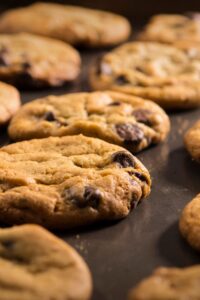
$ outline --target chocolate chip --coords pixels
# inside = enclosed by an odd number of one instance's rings
[[[56,121],[56,118],[53,112],[49,111],[50,112],[46,112],[44,116],[44,119],[47,121],[51,122]]]
[[[1,244],[6,248],[12,248],[13,244],[14,246],[14,241],[12,240],[2,240],[4,241],[0,241]]]
[[[134,145],[138,145],[144,137],[144,133],[141,128],[139,128],[136,124],[132,124],[129,123],[125,124],[118,124],[114,127],[116,127],[117,134],[123,139],[125,143],[130,143]]]
[[[63,196],[65,200],[69,200],[72,204],[80,208],[85,208],[89,206],[94,208],[97,209],[100,203],[101,198],[101,194],[99,190],[91,186],[86,186],[83,193],[78,189],[77,189],[74,187],[64,190],[63,195]]]
[[[142,181],[146,181],[146,176],[143,174],[139,172],[135,171],[131,171],[127,173],[129,173],[129,175],[133,175]]]
[[[136,65],[135,70],[142,73],[145,73],[144,69],[142,69],[142,67],[137,66]]]
[[[58,123],[62,126],[68,126],[69,124],[65,121],[61,120],[63,121],[59,120],[60,121],[57,120]]]
[[[150,119],[149,120],[149,116],[151,113],[149,110],[145,109],[139,109],[134,111],[133,111],[132,115],[134,116],[137,121],[144,124],[148,126],[152,126],[152,123]]]
[[[26,61],[27,62],[23,62],[22,64],[22,68],[26,70],[29,70],[31,68],[31,64],[30,63]]]
[[[115,83],[119,85],[123,85],[131,83],[129,81],[124,75],[121,75],[115,78]]]
[[[95,188],[90,186],[86,186],[85,189],[84,196],[83,194],[85,205],[86,206],[90,206],[96,209],[97,209],[100,203],[101,198],[101,194],[99,190]]]
[[[109,106],[120,106],[121,104],[121,102],[117,101],[110,103]]]
[[[123,151],[121,151],[114,153],[112,156],[113,163],[114,162],[118,163],[121,167],[125,168],[129,167],[133,167],[135,166],[135,162],[133,157],[132,155],[128,153]]]

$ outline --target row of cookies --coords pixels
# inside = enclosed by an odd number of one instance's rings
[[[140,283],[130,292],[129,299],[132,300],[153,300],[157,299],[161,300],[174,299],[180,300],[185,299],[191,299],[200,300],[200,264],[183,269],[177,268],[160,268],[154,271],[151,276]],[[140,39],[147,41],[152,41],[177,44],[176,40],[179,39],[186,39],[178,43],[179,46],[183,46],[187,49],[190,58],[188,66],[192,73],[196,67],[196,73],[194,78],[198,84],[199,77],[197,64],[193,60],[194,56],[198,57],[198,52],[199,44],[193,41],[199,42],[198,35],[200,24],[199,14],[195,13],[186,16],[170,15],[162,15],[153,17],[142,34],[140,34]],[[198,251],[200,251],[200,224],[199,220],[200,212],[200,193],[190,202],[186,205],[181,214],[179,224],[179,229],[181,234],[192,247]],[[197,121],[197,123],[187,131],[184,137],[185,146],[192,158],[199,162],[200,160],[200,121]]]
[[[61,118],[59,117],[56,116],[55,118],[55,114],[53,112],[45,111],[45,113],[46,113],[44,118],[47,119],[48,122],[56,122],[56,123],[58,127],[60,126],[59,123],[63,124],[62,123],[61,121],[65,121],[66,122],[65,118],[63,118],[65,120],[62,120],[62,119],[62,115]],[[194,102],[196,103],[194,104],[187,99],[189,98],[183,96],[181,98],[181,92],[175,99],[178,99],[178,108],[180,108],[179,103],[180,97],[182,101],[183,99],[183,103],[188,103],[189,101],[189,107],[194,105],[196,106],[198,101],[198,99],[196,102],[196,98],[198,98],[198,92],[197,94]],[[123,127],[118,130],[123,138],[125,134],[126,136],[127,134],[127,128],[126,128]],[[186,81],[182,80],[184,81],[180,81],[181,82],[180,87],[180,91],[184,94],[185,91],[183,90],[184,86],[183,82],[186,84],[187,80]],[[149,122],[148,118],[145,116],[144,118],[144,114],[146,114],[146,111],[145,113],[140,111],[139,114],[140,115],[139,117],[141,118],[141,114],[143,119],[145,118],[145,122]],[[130,129],[128,125],[128,127],[128,136],[133,134],[132,133],[134,130],[134,138],[135,136],[135,127],[133,127],[134,129],[133,131],[131,126]],[[122,82],[126,81],[126,76],[125,78],[120,74],[118,78],[118,82]],[[174,86],[171,87],[173,88],[168,90],[174,95],[175,92],[176,94],[175,88],[173,91]],[[194,83],[190,91],[193,90],[193,92],[195,88],[197,88]],[[126,146],[128,141],[129,145],[130,143],[129,139],[124,139]],[[125,162],[124,162],[121,164],[127,166],[127,158],[125,158]],[[104,65],[104,67],[102,67],[106,70],[109,70],[109,67]],[[156,94],[160,92],[162,90],[159,85],[160,91],[156,90],[155,93]],[[188,107],[187,104],[181,104],[182,108],[184,107]],[[37,118],[38,114],[37,111],[34,115],[35,118],[35,114]],[[169,94],[167,94],[166,93],[165,98],[167,98]],[[174,104],[174,98],[172,98],[172,103]],[[141,133],[139,132],[140,140],[141,138]],[[116,104],[113,106],[117,106],[120,104]],[[111,71],[105,71],[109,73]],[[122,91],[125,91],[123,87]],[[190,94],[188,90],[189,95],[193,94],[192,93]],[[87,131],[91,132],[91,129]],[[23,136],[22,138],[20,137],[19,139],[23,139]],[[139,150],[143,149],[141,148],[137,149]],[[133,141],[132,138],[131,136],[131,141]],[[140,85],[143,87],[143,86],[141,83]],[[138,121],[140,122],[138,123],[144,123],[142,122]],[[151,90],[149,93],[150,93],[151,96]],[[32,124],[34,123],[30,124],[29,125],[34,125]],[[166,83],[166,82],[164,84],[168,85]],[[174,81],[174,85],[176,84]],[[147,98],[151,98],[150,96]],[[22,128],[22,132],[24,131]],[[43,118],[43,115],[42,113],[42,117]],[[119,84],[120,86],[121,84],[121,83]],[[123,86],[124,84],[124,83],[122,84]],[[144,91],[147,92],[147,91],[148,90]],[[132,93],[135,94],[135,92]],[[32,126],[28,127],[30,128]],[[27,133],[30,134],[30,132]],[[143,48],[143,43],[142,46]],[[187,93],[186,96],[188,95]],[[190,100],[190,95],[189,97]],[[171,108],[173,107],[168,107]],[[61,120],[56,120],[59,119]],[[27,138],[26,136],[25,139]],[[32,137],[27,137],[30,138]],[[135,151],[137,150],[132,150]],[[122,156],[123,158],[123,153]],[[129,166],[129,161],[128,164]],[[155,100],[154,98],[153,100]],[[175,105],[177,105],[176,103]],[[42,119],[42,121],[44,120]],[[43,126],[42,128],[44,128]],[[116,128],[118,129],[118,127]],[[130,134],[129,132],[130,130]],[[51,133],[50,135],[52,135]],[[104,137],[103,139],[105,139]],[[124,161],[123,159],[122,161]],[[110,89],[110,86],[109,87]],[[142,92],[143,94],[143,91]],[[141,94],[140,95],[141,97]],[[121,110],[121,107],[120,108]],[[32,108],[31,109],[32,111]],[[138,112],[137,113],[138,115]],[[148,113],[147,114],[148,116]],[[149,125],[148,126],[149,128]],[[14,126],[13,127],[14,129]],[[140,126],[139,127],[140,129]],[[48,132],[48,129],[47,130]],[[15,136],[15,133],[14,134]],[[86,193],[87,195],[87,192]],[[95,202],[96,204],[96,201]]]
[[[1,59],[0,74],[0,79],[22,86],[43,86],[48,85],[57,86],[76,78],[80,71],[80,56],[77,51],[63,41],[76,45],[81,42],[87,45],[98,45],[95,37],[105,42],[107,35],[111,45],[124,41],[130,33],[130,24],[123,17],[104,12],[55,4],[37,3],[28,7],[12,10],[3,14],[0,19],[0,43],[1,48],[0,55]],[[200,47],[197,42],[189,41],[187,36],[181,35],[182,40],[171,45],[161,44],[159,38],[150,38],[150,34],[144,33],[151,31],[155,32],[155,28],[167,27],[165,19],[169,19],[168,30],[173,33],[186,27],[197,32],[199,23],[196,14],[194,18],[176,16],[183,23],[179,28],[175,21],[175,16],[159,17],[153,19],[161,21],[150,22],[145,32],[138,37],[144,41],[128,43],[104,55],[92,69],[90,75],[90,84],[93,89],[110,89],[123,92],[153,100],[166,109],[186,109],[200,106],[200,92],[198,84],[199,72]],[[37,20],[33,27],[32,20]],[[62,39],[60,41],[51,38]],[[115,36],[120,37],[117,41]],[[100,21],[104,19],[104,24]]]
[[[123,217],[128,213],[133,203],[137,203],[142,197],[149,193],[150,183],[150,178],[146,169],[129,153],[120,148],[81,137],[77,139],[72,138],[66,139],[60,139],[48,140],[40,146],[36,141],[32,144],[23,144],[15,149],[2,148],[1,204],[2,214],[1,222],[11,224],[29,222],[41,223],[46,226],[64,228],[89,223],[99,219]],[[0,244],[1,268],[4,273],[0,278],[1,284],[1,299],[17,300],[38,299],[65,299],[86,300],[90,298],[92,286],[91,277],[88,268],[76,252],[64,243],[40,228],[32,225],[25,225],[0,231]],[[24,33],[10,36],[6,35],[0,36],[1,44],[0,59],[1,79],[21,87],[39,87],[48,85],[57,86],[62,84],[66,81],[73,80],[78,76],[80,69],[80,57],[77,51],[63,42]],[[86,44],[92,46],[103,46],[117,43],[127,37],[130,30],[128,22],[123,18],[107,13],[91,11],[87,9],[67,7],[65,11],[62,6],[56,5],[34,4],[33,12],[18,19],[14,15],[14,23],[19,25],[28,20],[32,30],[34,24],[45,33],[49,30],[49,36],[59,38],[73,44]],[[78,109],[77,117],[84,122],[84,116],[87,112],[85,101],[91,102],[96,99],[96,95],[80,95],[73,97],[62,97],[57,108],[55,96],[51,105],[45,98],[43,107],[33,105],[32,116],[24,121],[23,128],[19,129],[19,133],[26,129],[28,119],[42,124],[44,136],[55,135],[66,135],[64,128],[68,125],[64,117],[74,118]],[[16,89],[8,85],[1,83],[1,124],[6,123],[16,112],[20,105],[19,93]],[[69,111],[71,104],[75,99],[80,100],[80,104]],[[133,175],[128,175],[128,170],[138,176],[134,186],[131,182]],[[104,97],[109,97],[105,94],[97,96],[97,103]],[[121,203],[116,206],[114,197],[120,198]],[[3,17],[1,21],[1,30],[6,25]],[[139,179],[140,175],[147,184],[141,184]],[[60,16],[58,22],[54,18],[55,12]],[[26,139],[26,137],[16,135],[16,139]],[[106,197],[102,197],[103,190],[107,190]],[[10,211],[9,216],[3,215],[5,211]],[[101,190],[94,187],[95,182]],[[116,192],[117,185],[122,186]],[[128,168],[126,173],[122,168]],[[103,19],[106,26],[102,26]],[[108,197],[110,204],[106,204]],[[42,19],[38,20],[41,15]]]
[[[131,28],[130,24],[124,17],[107,12],[100,11],[77,7],[46,3],[35,3],[29,7],[8,11],[1,15],[0,20],[0,80],[17,85],[21,88],[52,86],[59,86],[68,81],[73,81],[79,75],[81,66],[81,59],[79,53],[70,45],[83,45],[93,47],[99,47],[115,45],[127,39],[130,34]]]

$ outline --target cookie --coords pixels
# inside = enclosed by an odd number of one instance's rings
[[[157,15],[152,17],[142,33],[139,35],[139,39],[146,41],[153,41],[165,43],[174,43],[178,40],[186,40],[191,42],[195,41],[196,42],[200,42],[200,13],[196,12],[191,12],[184,15],[165,14]]]
[[[200,45],[186,43],[173,46],[156,43],[130,42],[119,47],[106,54],[92,67],[90,75],[90,82],[93,89],[110,89],[146,98],[154,101],[166,109],[185,109],[194,108],[200,106],[199,66],[200,62]]]
[[[28,32],[63,40],[64,41],[74,45],[83,45],[92,47],[109,46],[117,44],[127,39],[131,31],[131,27],[128,20],[121,16],[112,13],[91,9],[84,8],[76,6],[71,6],[49,3],[36,3],[27,7],[10,10],[6,12],[1,16],[0,23],[0,32],[5,33],[9,33]]]
[[[21,103],[20,99],[20,95],[17,89],[12,86],[2,82],[0,82],[0,125],[2,125],[8,122],[11,117],[16,113],[19,108]]]
[[[199,120],[187,131],[184,137],[185,146],[187,150],[190,154],[193,159],[194,159],[198,162],[200,162],[200,120]]]
[[[73,300],[86,300],[90,299],[91,291],[91,276],[88,268],[83,260],[73,248],[58,238],[41,227],[36,225],[23,225],[5,229],[0,229],[0,296],[1,300],[52,300],[64,300],[68,299]]]
[[[149,278],[145,279],[134,288],[131,292],[128,299],[131,300],[184,300],[188,299],[195,300],[199,300],[200,294],[200,265],[190,267],[186,268],[164,268],[164,267],[156,269],[153,273]]]
[[[65,43],[64,42],[44,37],[42,37],[30,34],[23,33],[21,34],[14,34],[12,35],[0,34],[0,80],[1,80],[18,85],[23,88],[32,87],[59,86],[65,83],[65,82],[74,80],[78,76],[80,69],[80,57],[77,51]]]
[[[182,235],[191,246],[199,251],[200,251],[200,234],[199,236],[200,228],[200,194],[198,194],[193,200],[189,202],[183,210],[182,214],[181,215],[179,225],[180,231]]]
[[[131,209],[144,197],[149,195],[151,182],[149,173],[139,160],[126,150],[118,146],[97,139],[80,136],[55,137],[51,137],[43,139],[20,142],[6,146],[0,149],[0,223],[5,224],[36,223],[54,229],[62,229],[89,224],[103,220],[112,220],[120,219],[128,215]]]
[[[150,101],[144,101],[143,99],[114,92],[95,92],[91,93],[77,93],[58,96],[50,96],[34,101],[23,106],[17,115],[13,118],[8,130],[11,139],[18,140],[56,136],[74,135],[82,133],[87,136],[97,137],[112,143],[118,144],[127,148],[134,152],[144,149],[152,144],[156,144],[165,139],[169,131],[170,124],[169,119],[165,112],[158,106],[154,103]]]

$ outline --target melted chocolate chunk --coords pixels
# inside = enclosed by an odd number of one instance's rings
[[[101,198],[101,194],[99,190],[95,188],[90,186],[86,186],[85,189],[84,196],[83,194],[85,205],[86,206],[90,206],[96,209],[97,209],[100,203]]]
[[[44,119],[47,121],[51,122],[56,121],[56,118],[53,112],[49,111],[50,112],[46,112],[44,116]]]
[[[117,101],[110,103],[109,106],[120,106],[121,104],[121,102]]]
[[[83,194],[78,190],[77,190],[74,188],[70,188],[64,191],[63,195],[64,199],[69,200],[74,205],[80,208],[92,207],[95,209],[97,209],[100,203],[101,198],[101,194],[99,190],[91,186],[86,186],[84,190]]]
[[[142,69],[142,67],[137,66],[136,65],[135,70],[142,73],[145,73],[144,69]]]
[[[133,175],[142,181],[146,181],[146,176],[145,175],[141,173],[136,171],[131,171],[133,172],[127,172],[131,175]]]
[[[114,127],[116,127],[117,134],[123,139],[125,143],[129,143],[134,145],[138,145],[142,140],[144,137],[144,133],[136,124],[132,124],[128,123],[126,124],[118,124]]]
[[[31,68],[31,64],[27,61],[22,63],[22,68],[26,70],[29,70]]]
[[[123,75],[121,75],[115,78],[115,83],[118,85],[122,85],[129,84],[130,83],[128,79]]]
[[[0,242],[5,248],[12,248],[14,244],[14,241],[12,240],[4,240]]]
[[[151,113],[149,110],[145,109],[139,109],[134,111],[133,111],[132,115],[134,116],[137,121],[144,124],[148,126],[152,126],[152,123],[150,119],[149,120],[149,116]]]
[[[135,166],[135,162],[133,156],[128,153],[123,151],[119,151],[119,152],[114,153],[112,157],[113,162],[115,162],[119,164],[122,168],[133,167]]]

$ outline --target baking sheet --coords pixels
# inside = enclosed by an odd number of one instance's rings
[[[93,225],[82,230],[79,229],[64,233],[56,233],[62,238],[78,250],[87,262],[91,270],[94,282],[93,300],[117,300],[126,299],[128,290],[144,277],[150,274],[155,267],[162,266],[172,266],[183,267],[199,263],[200,261],[200,256],[187,245],[181,238],[178,231],[178,219],[181,211],[185,204],[195,196],[200,190],[200,166],[191,159],[185,150],[183,144],[182,137],[187,128],[193,124],[200,116],[200,110],[192,110],[194,111],[180,112],[170,114],[172,127],[170,135],[166,142],[158,146],[153,147],[137,155],[149,170],[153,181],[153,185],[151,195],[144,201],[125,219],[119,222],[111,223],[104,225]],[[69,84],[62,88],[33,91],[26,91],[22,92],[23,104],[36,98],[51,94],[59,94],[72,92],[85,91],[89,89],[87,82],[87,74],[89,66],[96,58],[105,51],[95,50],[88,50],[82,49],[83,67],[82,73],[79,79],[73,84]],[[1,129],[1,146],[10,142],[6,134],[6,129]]]

